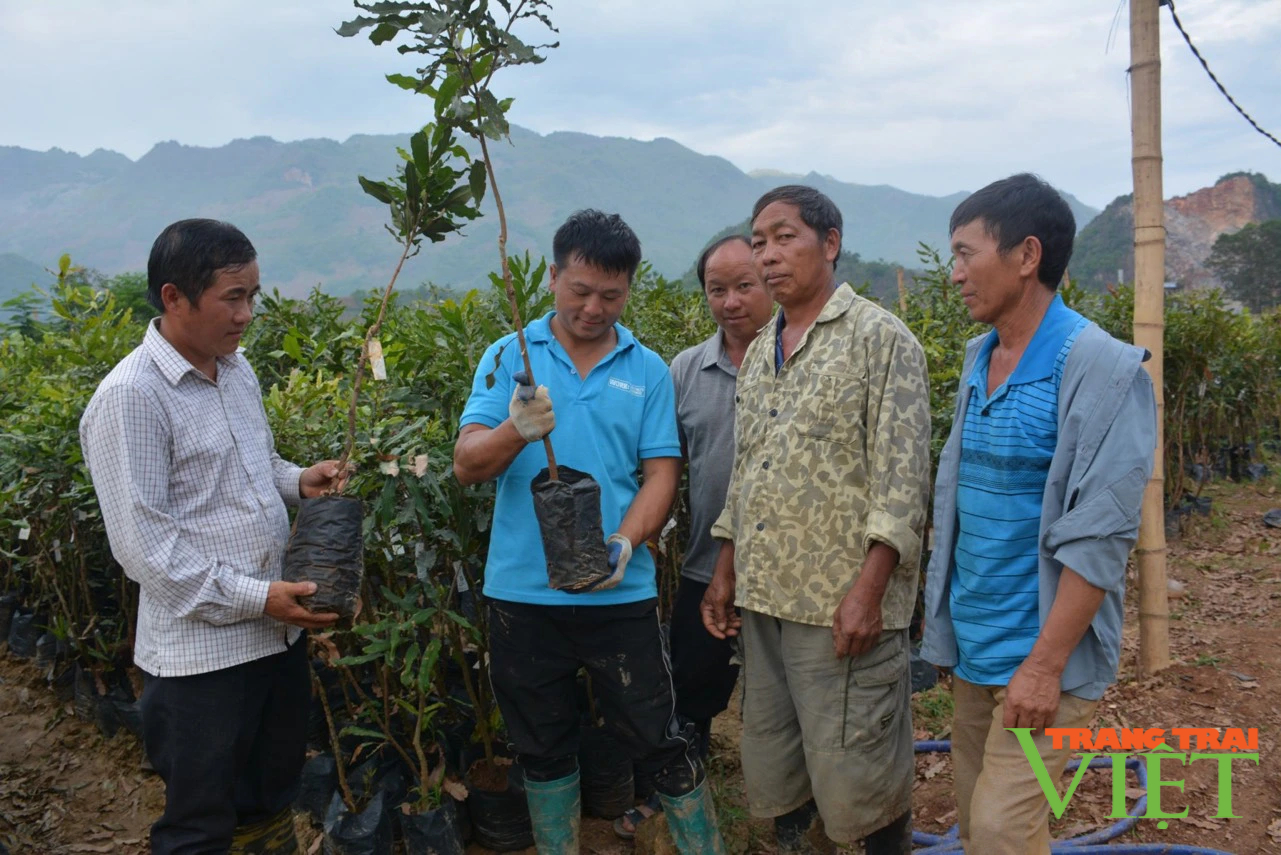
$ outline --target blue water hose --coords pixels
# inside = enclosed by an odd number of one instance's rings
[[[1181,844],[1147,843],[1124,843],[1113,845],[1106,844],[1134,827],[1146,809],[1147,770],[1135,757],[1126,759],[1126,768],[1134,773],[1140,788],[1145,791],[1127,815],[1110,826],[1087,834],[1061,841],[1054,841],[1051,845],[1052,855],[1162,855],[1234,855],[1217,849]],[[946,855],[963,852],[959,837],[959,827],[954,825],[945,835],[936,835],[918,831],[913,831],[913,843],[920,848],[914,850],[913,855]],[[915,753],[950,753],[951,745],[950,740],[924,740],[915,743]],[[1089,768],[1112,768],[1112,757],[1098,757],[1090,761]],[[1066,767],[1069,771],[1078,769],[1081,761],[1072,759]]]

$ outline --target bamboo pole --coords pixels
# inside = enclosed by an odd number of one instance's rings
[[[1163,214],[1159,32],[1159,0],[1130,0],[1132,127],[1132,162],[1134,189],[1135,266],[1134,343],[1153,354],[1145,364],[1154,384],[1157,419],[1157,442],[1153,475],[1145,491],[1137,551],[1140,596],[1139,613],[1140,630],[1139,675],[1149,676],[1170,665],[1164,510],[1164,405],[1163,385],[1164,279],[1165,232]]]

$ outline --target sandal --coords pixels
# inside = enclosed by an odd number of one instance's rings
[[[645,820],[663,810],[662,804],[656,791],[650,795],[648,799],[629,809],[620,817],[614,821],[613,828],[616,835],[623,840],[633,840],[640,825]],[[628,823],[631,827],[630,831],[627,827]]]

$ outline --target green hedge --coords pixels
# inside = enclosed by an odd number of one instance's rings
[[[479,711],[478,737],[500,727],[484,677],[484,611],[467,608],[458,592],[479,587],[489,535],[493,485],[462,488],[450,475],[453,440],[474,372],[487,344],[509,331],[508,308],[498,288],[435,302],[391,306],[381,337],[390,380],[366,383],[358,411],[357,472],[348,491],[366,501],[366,605],[356,627],[333,633],[334,655],[345,654],[337,719],[351,738],[392,744],[412,760],[414,739]],[[72,648],[79,660],[103,671],[129,664],[137,592],[112,560],[79,446],[77,423],[98,381],[141,340],[142,320],[111,290],[78,284],[65,275],[52,296],[52,315],[11,320],[0,343],[0,591],[17,591]],[[1211,466],[1229,449],[1276,437],[1281,398],[1281,314],[1234,313],[1216,291],[1172,294],[1166,310],[1166,434],[1170,497],[1183,496],[1185,463]],[[265,296],[244,345],[264,389],[266,409],[281,455],[303,465],[339,453],[345,431],[350,379],[375,302],[366,303],[359,317],[346,317],[342,303],[317,291],[304,300]],[[965,342],[977,332],[950,281],[950,267],[932,250],[922,248],[924,272],[894,308],[922,341],[929,361],[935,456],[948,433]],[[714,331],[701,295],[664,280],[643,267],[622,321],[667,360]],[[1064,297],[1115,335],[1130,338],[1132,294],[1124,289],[1100,295],[1070,287]],[[529,321],[550,309],[544,267],[527,256],[513,263],[521,314]],[[684,521],[662,544],[660,590],[670,600],[679,565]]]

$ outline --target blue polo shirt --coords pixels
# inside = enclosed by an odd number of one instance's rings
[[[969,402],[963,427],[957,497],[958,528],[949,601],[960,654],[955,675],[977,685],[1004,686],[1029,654],[1040,632],[1038,562],[1042,503],[1049,466],[1057,444],[1058,391],[1068,351],[1088,321],[1056,296],[1007,382],[987,396],[990,356],[998,341],[994,330],[981,345],[968,385]]]
[[[550,436],[558,464],[588,473],[600,484],[604,536],[616,531],[639,489],[638,476],[642,459],[681,456],[675,411],[674,387],[667,366],[657,354],[640,344],[625,326],[614,324],[618,344],[584,378],[579,377],[571,359],[551,331],[553,312],[530,324],[525,331],[530,360],[536,382],[548,388],[557,422]],[[657,596],[655,569],[649,550],[637,543],[620,586],[607,591],[571,594],[549,588],[544,554],[530,488],[531,482],[548,463],[542,442],[530,443],[499,477],[490,545],[485,568],[484,595],[501,600],[542,605],[607,605],[634,602]],[[514,332],[492,344],[481,359],[459,426],[478,424],[494,429],[506,419],[515,386],[512,375],[523,368],[518,341]]]

